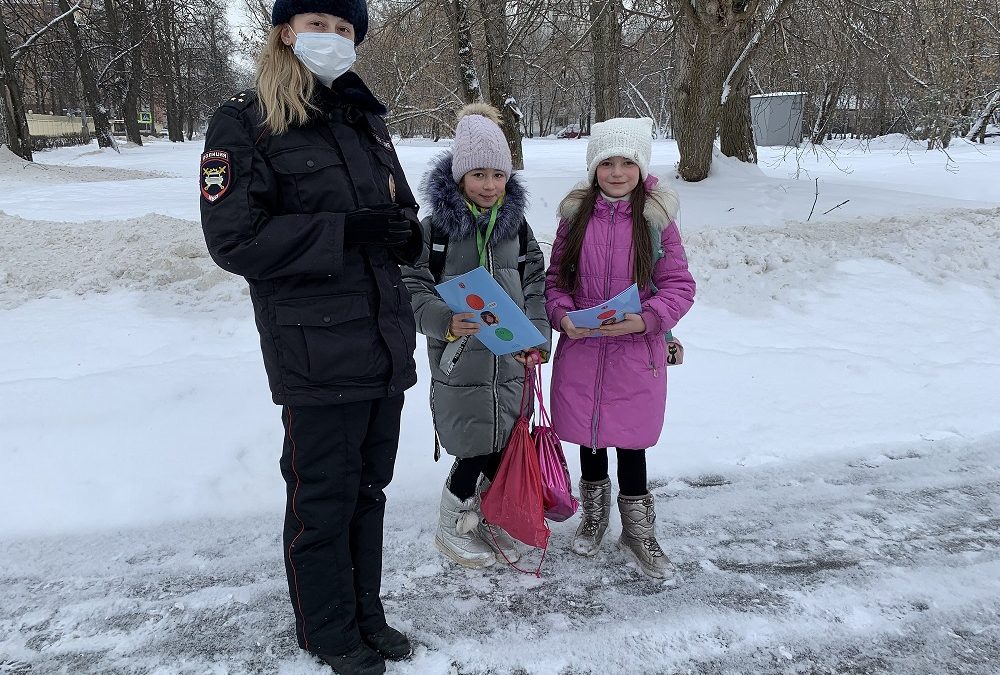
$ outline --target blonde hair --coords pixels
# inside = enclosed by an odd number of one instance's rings
[[[264,49],[258,59],[256,81],[257,94],[266,125],[273,134],[284,134],[290,127],[305,125],[309,120],[310,112],[317,109],[311,101],[315,87],[315,77],[294,54],[293,49],[282,41],[281,35],[286,23],[271,28]]]

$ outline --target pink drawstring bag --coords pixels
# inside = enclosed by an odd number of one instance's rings
[[[538,400],[540,424],[535,425],[532,434],[538,453],[545,518],[555,522],[563,522],[576,513],[579,503],[572,493],[572,485],[568,468],[559,437],[552,427],[551,419],[544,405],[543,388],[541,374],[541,365],[537,363],[533,383],[534,393]]]
[[[537,569],[532,572],[521,569],[508,560],[508,564],[519,571],[540,575],[550,532],[545,517],[538,453],[529,428],[531,393],[533,386],[533,366],[527,366],[520,416],[504,449],[499,469],[489,488],[483,493],[481,501],[481,512],[488,525],[496,525],[502,528],[512,537],[530,546],[542,549],[542,557]]]

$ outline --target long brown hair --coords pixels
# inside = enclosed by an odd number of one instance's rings
[[[310,113],[316,107],[311,103],[316,79],[294,54],[292,48],[282,42],[281,36],[285,23],[272,28],[257,63],[256,90],[266,125],[274,135],[284,134],[291,127],[304,125],[309,121]]]
[[[557,278],[557,285],[565,291],[575,292],[579,285],[579,261],[588,224],[592,217],[600,191],[596,181],[588,188],[580,188],[570,193],[569,198],[579,200],[579,207],[575,214],[568,222],[569,228]],[[647,197],[643,182],[640,180],[629,196],[632,220],[633,279],[641,289],[651,281],[653,264],[652,241],[648,224],[644,215],[645,205]]]

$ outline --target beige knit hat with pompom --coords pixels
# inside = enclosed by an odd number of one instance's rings
[[[502,171],[509,177],[512,172],[512,159],[510,149],[500,127],[501,115],[497,109],[485,103],[474,103],[464,107],[458,114],[459,121],[455,131],[453,146],[452,170],[454,181],[458,184],[467,172],[477,169],[496,169]]]

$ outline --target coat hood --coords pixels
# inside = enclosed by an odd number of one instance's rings
[[[474,236],[477,224],[473,222],[473,216],[452,175],[452,153],[447,151],[434,160],[430,171],[425,175],[421,185],[421,191],[428,202],[434,223],[452,239],[463,240]],[[525,216],[527,193],[517,174],[512,174],[508,179],[502,205],[499,210],[491,241],[501,241],[516,237]],[[486,211],[480,215],[479,228],[485,229],[490,214]]]
[[[644,216],[651,226],[660,231],[664,230],[670,223],[675,221],[680,208],[678,195],[674,190],[666,186],[658,186],[659,179],[650,174],[644,182],[647,197],[644,209]],[[581,182],[563,199],[558,208],[558,216],[564,220],[571,220],[579,210],[583,199],[590,187],[587,183]]]

